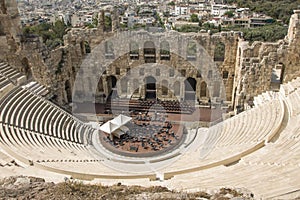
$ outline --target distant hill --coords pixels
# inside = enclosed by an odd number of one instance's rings
[[[240,7],[247,7],[251,9],[251,11],[253,11],[259,13],[263,13],[272,17],[276,19],[282,20],[285,24],[288,24],[290,16],[293,14],[293,10],[298,9],[296,8],[300,9],[298,6],[300,6],[300,0],[224,0],[224,3],[233,4],[237,4],[239,8]]]

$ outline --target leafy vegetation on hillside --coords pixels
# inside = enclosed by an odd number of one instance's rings
[[[272,17],[275,19],[278,19],[283,21],[283,23],[288,24],[290,16],[293,14],[293,10],[297,9],[300,4],[300,0],[224,0],[225,3],[232,4],[237,4],[238,7],[246,7],[250,8],[250,10],[258,13],[262,13]]]
[[[177,31],[182,32],[197,32],[201,30],[206,30],[206,31],[210,30],[212,34],[215,33],[222,31],[240,31],[244,33],[244,39],[250,42],[256,41],[271,42],[275,42],[279,40],[284,38],[287,34],[287,27],[275,23],[273,24],[267,25],[260,27],[252,28],[230,27],[223,28],[219,26],[215,26],[212,24],[206,23],[201,26],[196,27],[194,26],[189,25],[185,25],[177,29]]]
[[[57,47],[58,46],[63,44],[63,36],[65,35],[67,27],[61,20],[57,20],[54,24],[47,23],[43,23],[33,26],[27,26],[23,28],[23,33],[25,37],[28,36],[36,35],[42,37],[43,42],[51,49],[53,49]]]

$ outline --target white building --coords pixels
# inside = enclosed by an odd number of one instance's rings
[[[220,4],[216,4],[212,5],[211,11],[211,15],[216,16],[222,16],[228,11],[233,11],[233,13],[236,9],[236,7],[235,6],[231,6]]]
[[[188,7],[186,6],[175,6],[175,16],[183,15],[187,15],[188,13]]]

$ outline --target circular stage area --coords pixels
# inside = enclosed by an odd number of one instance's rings
[[[168,114],[164,113],[159,113],[155,111],[153,112],[131,112],[130,116],[132,120],[113,133],[109,134],[102,131],[99,136],[102,144],[105,148],[115,153],[126,156],[141,157],[147,157],[161,155],[165,153],[169,152],[179,145],[182,140],[185,130],[184,126],[177,122],[173,122],[168,119]]]

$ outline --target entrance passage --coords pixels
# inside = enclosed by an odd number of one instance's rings
[[[186,79],[184,83],[185,85],[185,100],[193,101],[195,100],[196,92],[196,80],[193,78],[190,77]]]
[[[116,85],[117,84],[117,80],[115,76],[110,76],[108,78],[107,76],[108,90],[109,97],[108,95],[108,100],[117,98],[118,96]]]
[[[149,76],[145,78],[146,86],[146,99],[156,99],[156,79],[154,77],[150,76]]]

